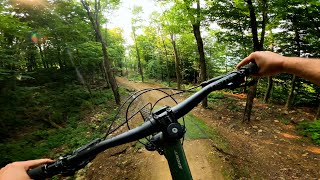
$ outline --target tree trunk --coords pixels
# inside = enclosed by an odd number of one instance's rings
[[[40,41],[39,43],[38,41],[38,46],[40,54],[40,57],[44,68],[48,68],[48,67],[45,61],[43,51],[41,47]]]
[[[101,72],[103,78],[105,79],[107,86],[108,89],[110,86],[110,84],[107,72],[106,70],[104,61],[102,61],[100,65],[101,69],[102,74]]]
[[[179,57],[177,53],[176,43],[175,42],[174,35],[172,34],[170,34],[173,47],[174,54],[175,60],[176,77],[177,79],[177,88],[180,89],[181,89],[181,70],[180,66],[181,68],[181,63]]]
[[[123,72],[122,67],[123,69],[123,63],[121,58],[119,63],[120,71],[120,76],[123,76]]]
[[[206,65],[204,52],[203,41],[201,36],[200,27],[200,22],[196,24],[192,24],[194,35],[196,39],[198,50],[199,55],[200,71],[200,78],[201,82],[202,82],[206,81],[207,77],[206,72]],[[207,101],[207,97],[205,97],[202,102],[202,107],[206,108],[208,105]]]
[[[166,47],[164,39],[161,33],[160,34],[160,29],[159,32],[162,42],[165,52],[166,61],[167,73],[167,80],[169,87],[170,85],[170,74],[169,65],[168,54],[167,47]]]
[[[264,40],[265,30],[267,15],[266,11],[267,9],[266,4],[267,6],[266,0],[263,0],[262,2],[264,7],[262,11],[263,17],[262,24],[261,28],[262,28],[260,41],[259,43],[258,34],[258,25],[256,20],[256,16],[252,2],[252,0],[246,0],[247,3],[250,15],[250,21],[252,37],[252,41],[254,46],[254,51],[259,51],[263,50],[263,46]],[[244,114],[243,121],[250,121],[253,104],[254,97],[256,96],[257,84],[256,84],[251,87],[250,88],[247,97],[246,105]]]
[[[36,60],[35,57],[35,53],[34,55],[33,51],[30,51],[30,52],[27,57],[28,63],[28,64],[27,68],[29,72],[30,72],[37,68]]]
[[[294,75],[293,75],[291,84],[291,88],[289,93],[285,107],[288,110],[292,109],[292,107],[294,96],[294,92],[296,85],[297,77]],[[298,57],[300,57],[301,54],[300,53],[301,48],[300,43],[300,36],[299,31],[296,27],[295,29],[295,38],[294,38],[296,46],[297,46],[297,52],[294,54]],[[296,24],[296,21],[295,14],[292,19],[292,23],[295,24]]]
[[[137,44],[135,30],[133,26],[132,28],[133,34],[135,45],[137,55],[138,65],[138,69],[141,76],[142,82],[144,82],[143,70],[142,67],[141,62],[139,49]]]
[[[271,92],[273,85],[273,81],[272,76],[269,76],[268,79],[268,85],[267,90],[264,97],[264,102],[267,103],[269,102],[269,100]]]
[[[248,122],[250,121],[251,115],[253,104],[254,97],[256,96],[257,85],[254,85],[249,88],[249,93],[247,95],[246,105],[245,109],[244,114],[243,122],[247,121]]]
[[[320,119],[320,102],[315,116],[315,120],[316,120]]]
[[[271,92],[273,88],[273,78],[274,77],[270,76],[268,78],[268,83],[267,90],[264,97],[264,102],[267,103],[268,103],[271,95]],[[270,33],[269,37],[270,35],[271,39],[271,49],[270,49],[273,53],[274,51],[274,39],[272,31],[270,30],[269,34]]]
[[[64,67],[61,60],[61,48],[58,44],[57,47],[57,56],[58,62],[60,69],[63,69]]]
[[[292,80],[291,84],[291,88],[286,102],[285,108],[288,110],[292,109],[292,105],[294,97],[294,92],[296,85],[296,81],[297,79],[295,75],[294,74]]]
[[[115,98],[115,100],[117,104],[120,104],[120,95],[118,90],[118,86],[113,73],[111,68],[110,61],[108,59],[107,49],[106,44],[102,38],[100,33],[98,30],[98,33],[97,33],[99,37],[101,42],[102,48],[104,59],[104,66],[107,73],[106,73],[108,77],[109,81],[110,84]]]
[[[98,16],[100,5],[100,1],[95,1],[95,18],[94,16],[90,9],[89,5],[86,0],[81,0],[82,3],[87,12],[89,18],[93,28],[95,31],[96,35],[101,43],[102,50],[104,59],[103,61],[107,72],[108,77],[114,96],[115,100],[117,104],[120,104],[120,95],[118,89],[117,83],[115,79],[114,75],[111,68],[111,64],[108,58],[107,48],[107,44],[104,40],[101,34],[99,20],[98,21]]]

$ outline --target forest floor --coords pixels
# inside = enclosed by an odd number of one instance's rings
[[[292,111],[285,111],[281,106],[265,104],[255,100],[251,123],[242,123],[242,117],[246,99],[244,94],[232,94],[224,93],[224,100],[219,100],[213,103],[209,103],[209,108],[205,109],[198,105],[192,112],[193,115],[205,122],[207,126],[216,130],[219,134],[218,138],[213,138],[187,139],[184,143],[184,148],[192,174],[194,179],[311,179],[320,180],[320,147],[314,145],[306,138],[298,135],[295,129],[296,123],[303,120],[311,120],[313,117],[308,109],[296,109]],[[169,169],[164,156],[160,156],[157,152],[150,152],[142,148],[137,148],[136,142],[105,151],[96,157],[87,170],[85,179],[145,179],[162,180],[171,179]],[[132,90],[139,90],[152,87],[153,88],[162,86],[156,83],[145,83],[129,81],[123,78],[117,78],[118,83],[125,88]],[[143,97],[143,101],[153,102],[164,95],[160,92],[152,92]],[[173,105],[173,100],[163,100],[159,105]],[[174,98],[179,102],[188,96],[180,95]]]

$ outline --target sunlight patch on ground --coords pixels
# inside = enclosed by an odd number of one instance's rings
[[[291,125],[284,125],[283,127],[286,129],[295,129],[295,126]]]
[[[242,99],[247,97],[246,94],[240,93],[242,94],[236,94],[225,92],[224,91],[225,94],[235,97]]]
[[[263,140],[263,143],[268,144],[273,144],[278,145],[273,142],[274,141],[269,140]]]
[[[305,150],[312,152],[316,154],[320,154],[320,148],[319,147],[309,146],[305,148],[307,149]]]
[[[300,137],[298,136],[286,133],[280,133],[280,135],[286,138],[291,139],[300,139]]]

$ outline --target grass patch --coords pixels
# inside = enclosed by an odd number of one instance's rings
[[[219,134],[214,128],[207,126],[205,122],[204,122],[190,113],[185,116],[185,123],[186,131],[185,138],[188,139],[210,139],[214,141],[216,145],[223,149],[226,149],[228,145],[227,144],[225,139],[221,136]],[[135,146],[136,149],[144,148],[144,145],[138,142],[137,142]],[[141,141],[144,143],[148,142],[145,138],[139,141]],[[181,119],[180,122],[182,124]]]
[[[238,112],[242,110],[240,106],[239,108],[239,105],[230,103],[227,107],[228,110],[229,108],[229,110],[234,112]]]
[[[280,119],[280,122],[286,125],[289,125],[290,124],[290,120],[286,119]]]
[[[187,132],[186,133],[185,137],[188,139],[196,139],[209,138],[215,134],[215,132],[211,129],[202,121],[190,113],[185,116],[185,124]]]
[[[36,159],[44,156],[57,157],[60,155],[52,151],[56,148],[61,147],[61,151],[62,155],[75,149],[87,143],[91,140],[99,136],[97,132],[92,131],[85,123],[79,123],[77,126],[69,125],[65,128],[48,130],[38,130],[19,139],[13,140],[6,144],[2,143],[0,145],[0,152],[2,155],[1,162],[1,166],[13,161],[18,161],[32,159]]]
[[[216,102],[218,100],[226,98],[225,97],[224,93],[220,91],[215,91],[211,92],[208,96],[208,101],[211,102]]]
[[[144,143],[145,145],[148,141],[146,138],[142,138],[144,139],[141,139],[138,141],[137,142],[135,145],[135,149],[139,150],[140,149],[144,148],[145,146]],[[142,144],[143,142],[144,144]]]
[[[309,122],[301,122],[297,127],[298,130],[303,136],[310,137],[315,144],[320,145],[320,120],[315,120],[317,121]]]
[[[190,113],[185,116],[185,121],[186,131],[187,129],[186,136],[185,134],[186,139],[198,139],[207,138],[213,140],[213,141],[215,144],[217,146],[222,149],[227,150],[228,146],[228,144],[225,138],[222,137],[217,131],[217,130],[211,127],[207,126],[205,122],[191,114],[192,113]]]
[[[128,80],[135,81],[142,81],[141,76],[140,74],[136,73],[129,73]],[[146,78],[145,76],[144,78]]]

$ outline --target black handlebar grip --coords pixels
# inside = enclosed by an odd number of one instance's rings
[[[47,178],[46,173],[44,171],[45,165],[40,165],[42,166],[39,166],[35,168],[28,170],[27,173],[31,179],[40,180],[45,180],[43,179]]]
[[[259,68],[255,62],[252,62],[240,68],[241,69],[245,69],[246,73],[246,75],[254,75],[258,73],[259,72]]]

